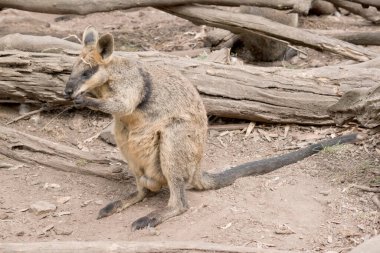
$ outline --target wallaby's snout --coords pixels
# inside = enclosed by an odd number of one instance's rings
[[[65,99],[70,99],[73,93],[73,88],[71,87],[67,84],[65,89],[63,95]]]

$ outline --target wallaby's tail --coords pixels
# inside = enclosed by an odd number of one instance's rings
[[[320,151],[324,148],[339,144],[355,142],[358,138],[358,134],[349,134],[322,141],[304,148],[279,156],[246,163],[230,168],[222,172],[214,174],[203,172],[202,181],[202,189],[216,189],[225,187],[234,183],[236,179],[243,177],[268,173],[287,165],[295,163]]]

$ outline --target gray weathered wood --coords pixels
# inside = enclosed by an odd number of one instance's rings
[[[365,48],[333,38],[312,33],[302,29],[281,24],[262,17],[248,14],[236,13],[215,9],[198,6],[180,6],[176,7],[161,8],[168,12],[191,21],[197,24],[203,24],[229,30],[234,33],[239,34],[258,34],[271,37],[297,45],[305,46],[319,50],[323,50],[332,52],[338,54],[360,61],[365,61],[377,57],[377,54]]]
[[[335,6],[343,8],[357,15],[361,16],[366,19],[374,23],[375,24],[380,24],[380,13],[377,9],[373,7],[367,8],[363,8],[361,4],[356,3],[344,0],[325,0],[334,4]]]
[[[13,8],[28,11],[57,14],[81,14],[83,15],[98,12],[103,12],[121,9],[127,9],[137,7],[144,7],[151,6],[155,7],[172,6],[197,3],[200,4],[206,4],[232,6],[249,5],[279,9],[292,9],[296,12],[307,14],[311,4],[311,0],[127,0],[107,0],[106,2],[103,0],[83,0],[79,1],[75,0],[52,0],[48,3],[44,0],[30,0],[26,1],[22,0],[0,0],[0,8]]]
[[[333,37],[342,40],[358,45],[376,45],[380,46],[380,30],[366,31],[352,31],[332,30],[308,30],[311,32]]]
[[[353,2],[354,2],[369,6],[372,6],[380,8],[380,1],[378,0],[348,0],[346,1]]]
[[[190,252],[219,252],[242,253],[295,253],[299,251],[284,251],[273,249],[260,249],[256,248],[212,243],[192,241],[148,241],[144,242],[128,241],[89,241],[85,242],[77,241],[68,241],[64,242],[54,241],[49,242],[16,243],[0,243],[0,252],[5,253],[25,252],[32,253],[103,253],[107,252],[120,253],[137,253],[160,252],[179,252],[183,251]]]
[[[314,69],[291,69],[270,67],[234,66],[218,64],[209,62],[166,55],[155,52],[135,53],[118,53],[123,56],[143,62],[171,67],[180,71],[196,86],[202,97],[209,114],[225,117],[246,119],[261,122],[288,123],[322,125],[333,124],[333,119],[327,114],[327,108],[337,102],[340,96],[347,91],[357,88],[374,87],[380,79],[380,58],[357,65],[323,67]],[[66,103],[62,95],[65,84],[76,56],[60,54],[19,52],[13,51],[2,51],[0,55],[0,99],[36,101],[45,102],[53,104]]]
[[[126,168],[126,165],[123,161],[111,156],[112,157],[96,152],[85,152],[78,149],[74,148],[47,140],[18,131],[8,127],[0,126],[0,154],[14,160],[33,165],[41,165],[62,171],[97,176],[112,179],[121,179],[125,178],[124,173],[112,173],[112,169],[122,166]],[[37,155],[43,155],[43,158]]]
[[[342,125],[342,124],[351,120],[356,120],[363,126],[370,128],[374,128],[380,126],[380,85],[371,88],[367,88],[357,89],[351,90],[344,94],[342,98],[335,104],[331,106],[328,110],[338,125]]]

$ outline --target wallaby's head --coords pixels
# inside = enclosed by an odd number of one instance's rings
[[[73,67],[72,72],[66,85],[64,93],[65,97],[70,98],[74,98],[94,88],[102,85],[107,82],[109,78],[109,74],[107,70],[107,65],[111,62],[114,45],[113,35],[109,34],[105,34],[99,37],[98,33],[93,26],[89,26],[84,31],[82,40],[83,48],[78,60],[75,63]]]

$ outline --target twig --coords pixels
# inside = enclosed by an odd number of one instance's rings
[[[6,125],[9,125],[20,120],[36,114],[46,110],[48,109],[43,107],[42,108],[32,111],[31,111],[20,116],[6,123]]]
[[[64,109],[50,120],[42,129],[43,130],[45,130],[48,125],[50,124],[63,113],[70,109],[74,107],[72,104],[71,106],[69,106]]]
[[[352,186],[363,191],[370,192],[380,193],[380,188],[373,188],[365,186],[359,185],[354,185]]]
[[[250,123],[244,123],[240,124],[227,124],[213,125],[209,125],[208,128],[209,130],[224,131],[238,130],[242,130],[247,127],[248,127]]]
[[[100,131],[96,134],[84,140],[83,143],[87,143],[91,142],[95,139],[98,138],[103,131],[105,129],[110,125],[111,125],[113,121],[108,122],[104,127],[103,127],[101,131]]]
[[[82,43],[82,42],[80,38],[76,35],[75,34],[71,34],[66,37],[62,38],[64,40],[68,40],[68,39],[73,37],[78,40],[81,45]]]
[[[374,203],[378,208],[380,211],[380,200],[379,196],[380,196],[379,194],[377,194],[373,196],[372,199],[372,200]]]

